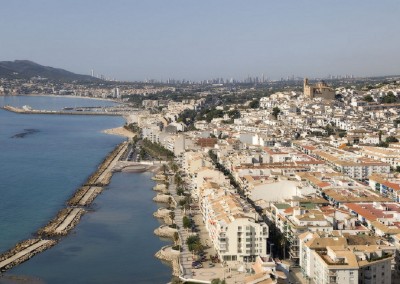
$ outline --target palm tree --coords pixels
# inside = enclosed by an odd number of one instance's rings
[[[168,169],[168,166],[166,164],[162,164],[161,168],[164,174],[165,175]]]

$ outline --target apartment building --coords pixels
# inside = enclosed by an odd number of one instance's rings
[[[265,257],[267,254],[267,240],[269,232],[268,227],[263,221],[258,219],[258,214],[238,196],[224,189],[215,187],[211,189],[206,187],[202,189],[200,196],[199,204],[205,226],[207,230],[220,259],[224,261],[255,261],[257,256]]]

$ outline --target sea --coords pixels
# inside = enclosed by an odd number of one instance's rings
[[[73,115],[55,115],[21,114],[0,110],[0,253],[12,248],[17,242],[33,237],[35,232],[53,218],[75,191],[93,173],[104,158],[118,144],[123,141],[123,137],[104,134],[101,130],[122,126],[125,120],[120,117]],[[168,240],[158,238],[152,233],[161,223],[151,215],[159,208],[152,200],[155,194],[152,188],[154,184],[149,173],[115,173],[108,187],[95,200],[88,213],[84,215],[75,229],[55,246],[37,255],[0,276],[0,283],[159,283],[168,283],[171,278],[171,268],[166,264],[156,259],[154,255],[161,247],[170,243]],[[51,110],[60,110],[65,107],[110,106],[114,102],[80,98],[44,96],[0,96],[0,106],[9,105],[20,107],[27,105],[34,109]]]

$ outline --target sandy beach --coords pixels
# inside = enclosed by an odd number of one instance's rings
[[[108,129],[101,131],[104,133],[108,134],[121,136],[125,137],[132,138],[136,136],[136,133],[134,133],[128,130],[123,127],[118,127],[116,128]]]

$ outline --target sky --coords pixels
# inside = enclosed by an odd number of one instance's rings
[[[80,74],[90,74],[92,68],[95,73],[122,80],[132,81],[149,79],[166,80],[170,78],[192,80],[201,80],[221,77],[242,79],[248,76],[264,76],[274,80],[289,76],[310,77],[325,77],[329,75],[341,75],[368,76],[400,74],[400,0],[360,1],[338,0],[240,0],[56,0],[0,0],[0,60],[28,59],[43,65],[61,68]]]

